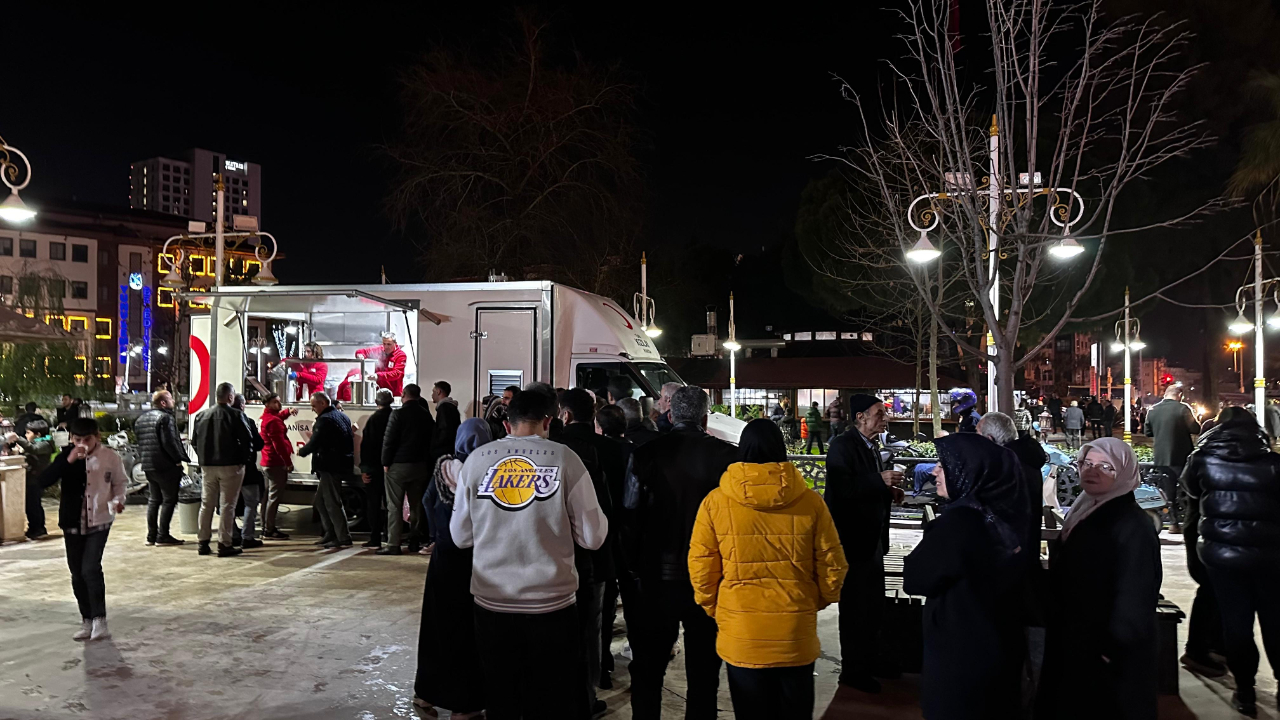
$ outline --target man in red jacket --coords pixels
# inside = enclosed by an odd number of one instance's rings
[[[266,474],[268,485],[267,491],[264,495],[261,513],[265,530],[261,537],[268,539],[289,539],[288,535],[277,530],[276,521],[281,495],[285,489],[289,474],[293,469],[292,458],[292,447],[288,439],[286,422],[289,417],[296,414],[297,410],[285,410],[277,393],[269,393],[265,399],[265,407],[261,417],[260,430],[264,443],[261,453],[261,465]]]
[[[355,358],[377,357],[375,372],[369,375],[367,379],[375,382],[379,388],[385,388],[389,390],[396,396],[402,395],[405,370],[407,360],[406,353],[398,346],[394,332],[381,332],[382,345],[356,350]]]

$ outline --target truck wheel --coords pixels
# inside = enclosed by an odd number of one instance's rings
[[[1164,529],[1164,522],[1160,513],[1155,510],[1147,510],[1146,512],[1153,524],[1156,533],[1158,534]]]

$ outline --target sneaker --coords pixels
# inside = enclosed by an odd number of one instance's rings
[[[419,709],[419,710],[422,715],[432,718],[438,718],[438,710],[429,702],[420,698],[415,695],[412,700],[412,705]],[[459,717],[456,714],[452,717]]]
[[[380,541],[370,539],[367,543],[362,544],[362,547],[367,548],[380,548],[382,544]]]
[[[323,548],[328,549],[341,549],[353,547],[352,541],[331,541],[322,545]]]
[[[850,676],[847,677],[842,674],[839,679],[839,683],[860,691],[871,694],[876,694],[880,693],[882,688],[880,682],[871,676],[854,677]]]
[[[276,540],[287,540],[291,537],[287,534],[274,529],[266,532],[262,535],[262,538]]]
[[[398,556],[403,554],[400,548],[395,546],[389,546],[387,547],[378,549],[375,553],[377,555],[393,555]]]
[[[1207,655],[1203,657],[1195,657],[1188,653],[1184,653],[1180,660],[1181,664],[1189,670],[1204,677],[1221,677],[1226,674],[1227,668],[1222,664]]]
[[[155,544],[158,546],[179,546],[185,544],[185,540],[179,539],[169,535],[157,539]]]
[[[145,542],[145,545],[149,547],[153,546],[157,543],[154,537],[148,537]]]
[[[80,641],[88,640],[91,637],[93,628],[91,619],[82,619],[82,625],[80,630],[75,633],[72,637],[73,640]]]
[[[231,546],[234,547],[240,547],[243,542],[243,536],[233,536]]]
[[[108,628],[106,617],[102,618],[96,618],[92,620],[92,627],[90,639],[92,642],[111,638],[111,634]]]
[[[242,543],[242,549],[251,549],[263,547],[263,543],[261,540],[253,539],[245,539]]]
[[[1232,696],[1232,704],[1236,711],[1247,717],[1257,718],[1256,691],[1252,686],[1247,688],[1239,688]]]
[[[1168,531],[1169,534],[1183,534],[1183,529],[1181,525],[1177,523],[1172,523],[1169,528]]]
[[[230,557],[239,555],[243,552],[241,548],[233,546],[226,546],[220,543],[218,545],[217,557]]]
[[[212,551],[211,550],[209,541],[200,541],[198,548],[198,554],[202,556],[210,555]]]
[[[430,543],[418,551],[418,554],[427,556],[431,555],[434,547],[434,543]]]

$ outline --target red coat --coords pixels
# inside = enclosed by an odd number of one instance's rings
[[[327,364],[323,362],[299,363],[295,370],[300,399],[308,399],[312,393],[323,391],[327,373]]]
[[[384,354],[382,344],[358,350],[354,353],[356,358],[374,357],[378,359],[375,367],[376,383],[378,387],[388,389],[397,397],[402,394],[403,383],[407,358],[405,353],[398,345],[389,356]]]
[[[260,431],[264,444],[261,454],[261,467],[286,467],[292,465],[292,447],[287,436],[286,421],[291,413],[285,408],[276,414],[265,408],[260,419]]]

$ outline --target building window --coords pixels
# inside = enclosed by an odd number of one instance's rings
[[[100,339],[112,339],[112,318],[106,317],[99,317],[95,319],[95,338]]]
[[[88,299],[88,283],[84,281],[72,281],[71,286],[71,299]]]
[[[37,258],[37,248],[35,240],[29,240],[23,239],[19,241],[19,256],[25,258]]]
[[[189,176],[190,174],[190,168],[188,167],[184,167],[183,170],[183,174]]]
[[[129,268],[130,272],[141,272],[142,268],[142,253],[138,252],[131,252],[129,255]]]
[[[163,171],[167,172],[171,170],[170,164],[166,163],[162,165],[162,167]]]
[[[66,282],[61,279],[48,279],[48,295],[53,298],[62,298],[66,297]]]
[[[815,340],[835,340],[837,336],[837,333],[833,331],[821,332],[814,332]]]
[[[802,333],[795,333],[794,337],[796,341],[808,341],[812,340],[812,332],[804,332]]]
[[[0,237],[0,256],[13,256],[13,239],[6,237]]]
[[[5,275],[0,275],[0,295],[9,295],[13,293],[13,277]]]
[[[49,259],[53,260],[66,261],[66,244],[62,242],[50,242],[49,247]]]
[[[111,300],[111,288],[106,285],[100,285],[98,302],[107,302]]]
[[[109,262],[109,253],[105,250],[100,250],[98,254],[99,258],[99,265],[107,265]]]
[[[72,244],[72,262],[87,263],[88,261],[88,246],[80,244]]]

